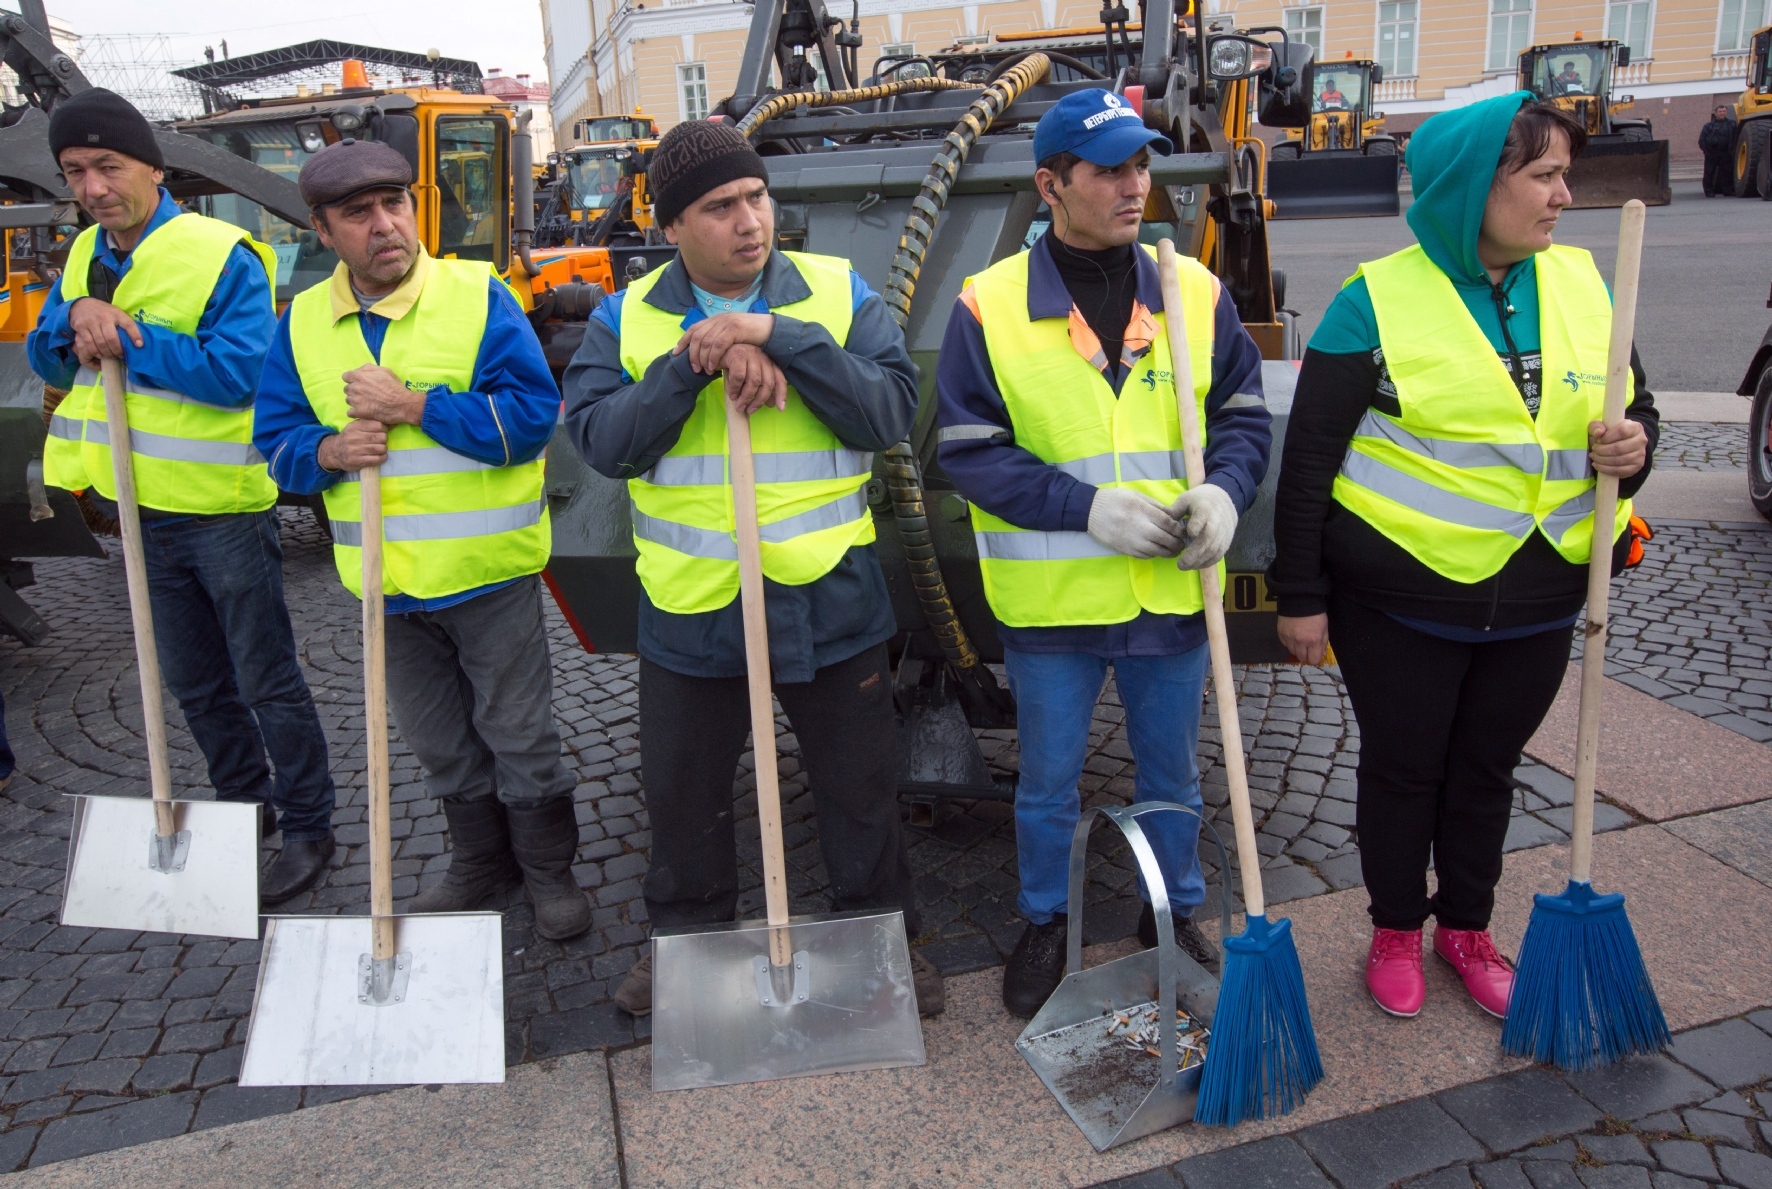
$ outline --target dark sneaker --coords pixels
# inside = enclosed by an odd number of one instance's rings
[[[921,1016],[930,1017],[940,1014],[945,1008],[945,986],[943,976],[938,968],[918,950],[912,949],[909,954],[913,983]]]
[[[1050,923],[1042,925],[1028,924],[1005,968],[1003,987],[1004,1006],[1012,1015],[1025,1019],[1032,1018],[1062,981],[1065,969],[1068,920],[1066,914],[1057,914]]]
[[[1187,955],[1209,972],[1217,975],[1220,965],[1220,957],[1216,948],[1203,934],[1191,918],[1177,916],[1172,912],[1176,942]],[[1149,904],[1145,904],[1138,921],[1137,934],[1140,943],[1145,949],[1154,948],[1158,943],[1154,910]]]
[[[636,1017],[650,1015],[652,1010],[653,966],[653,949],[649,942],[643,952],[619,985],[612,998],[618,1008]]]

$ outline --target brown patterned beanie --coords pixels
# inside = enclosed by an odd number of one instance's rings
[[[665,134],[647,160],[647,180],[653,196],[655,218],[661,227],[670,225],[693,203],[712,190],[744,177],[769,181],[763,160],[750,143],[732,124],[703,121],[680,122]]]

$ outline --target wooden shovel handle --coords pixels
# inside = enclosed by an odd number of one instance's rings
[[[734,508],[759,818],[772,963],[780,968],[791,962],[785,866],[766,613],[761,563],[754,460],[749,418],[730,400],[724,400],[729,430],[729,460]]]
[[[1228,781],[1246,916],[1261,916],[1266,910],[1245,762],[1220,579],[1215,564],[1198,571],[1201,582],[1213,684],[1218,708],[1223,761]],[[1172,241],[1165,239],[1158,243],[1159,271],[1188,485],[1191,489],[1205,482],[1201,427],[1195,398],[1177,255]]]
[[[373,958],[379,961],[395,956],[391,862],[391,843],[383,584],[382,497],[378,465],[359,470],[363,654],[365,689],[367,784],[371,872],[371,912],[373,924]]]
[[[1570,877],[1577,882],[1590,882],[1597,755],[1601,717],[1613,538],[1615,531],[1619,478],[1602,474],[1597,477],[1584,637],[1571,835]],[[1642,201],[1630,200],[1622,208],[1613,287],[1612,319],[1602,419],[1609,428],[1622,421],[1628,404],[1632,377],[1630,365],[1646,209]]]
[[[124,368],[120,360],[105,359],[100,362],[119,523],[124,552],[126,577],[137,658],[157,836],[168,837],[177,832],[172,801],[160,673],[145,564],[144,548],[134,476]]]

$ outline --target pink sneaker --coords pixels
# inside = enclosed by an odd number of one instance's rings
[[[1422,932],[1375,928],[1366,966],[1366,985],[1379,1007],[1391,1015],[1411,1019],[1420,1013],[1425,997],[1425,983],[1422,967]]]
[[[1458,972],[1468,992],[1480,1008],[1498,1018],[1505,1019],[1514,973],[1512,965],[1498,953],[1488,930],[1458,930],[1436,926],[1434,951]]]

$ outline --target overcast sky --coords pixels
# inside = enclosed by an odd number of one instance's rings
[[[82,34],[166,34],[173,56],[189,61],[201,60],[204,47],[227,39],[229,55],[237,56],[323,37],[421,53],[435,47],[442,55],[478,61],[483,71],[499,66],[506,74],[531,73],[539,82],[546,79],[542,26],[537,0],[370,0],[351,3],[328,0],[290,6],[234,0],[49,0],[48,11]]]

